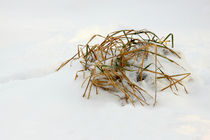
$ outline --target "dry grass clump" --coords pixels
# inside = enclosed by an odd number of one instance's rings
[[[178,91],[177,85],[183,87],[187,94],[186,88],[181,81],[190,75],[190,73],[179,73],[174,75],[167,74],[168,72],[163,70],[163,67],[160,60],[168,61],[171,64],[178,66],[179,69],[185,69],[175,61],[167,56],[170,54],[176,57],[181,58],[178,53],[177,53],[169,47],[169,43],[173,49],[174,43],[173,38],[173,34],[170,33],[166,38],[160,39],[157,35],[150,31],[144,30],[119,30],[109,34],[105,37],[100,35],[95,35],[88,41],[86,45],[82,45],[78,46],[78,53],[68,60],[61,65],[57,70],[59,70],[65,65],[72,60],[80,59],[80,63],[85,67],[83,69],[78,71],[76,75],[75,80],[78,76],[78,72],[83,72],[84,81],[82,84],[83,86],[87,82],[86,87],[84,92],[83,97],[87,95],[88,100],[94,85],[96,94],[98,94],[98,89],[100,88],[114,94],[122,99],[129,101],[134,105],[136,100],[142,105],[149,104],[146,99],[149,97],[154,99],[154,106],[157,102],[158,80],[165,79],[168,83],[168,85],[159,90],[163,91],[170,88],[172,92],[176,94],[174,90]],[[154,96],[150,95],[146,90],[141,87],[141,83],[145,78],[148,74],[153,75],[154,85]],[[97,37],[104,39],[100,44],[96,44],[90,45],[93,41],[95,41]],[[89,75],[85,77],[84,73],[89,70]]]

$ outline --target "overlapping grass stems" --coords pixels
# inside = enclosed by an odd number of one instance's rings
[[[184,73],[173,75],[167,74],[167,71],[164,71],[159,67],[160,63],[158,60],[160,58],[164,59],[175,65],[176,65],[183,69],[178,63],[164,55],[159,53],[158,49],[166,50],[177,57],[181,58],[176,52],[169,48],[168,43],[172,48],[174,47],[173,34],[170,33],[166,38],[160,39],[157,35],[150,31],[146,30],[119,30],[109,34],[105,37],[100,35],[95,35],[88,41],[86,45],[82,45],[78,46],[78,53],[68,60],[63,63],[57,70],[58,71],[65,65],[72,60],[80,59],[80,63],[84,66],[84,69],[77,71],[75,79],[77,78],[79,72],[83,72],[84,83],[83,81],[82,86],[86,83],[86,87],[84,92],[83,97],[87,95],[89,100],[91,92],[93,86],[95,86],[96,94],[98,94],[98,88],[100,88],[114,94],[122,99],[129,100],[134,106],[136,99],[142,105],[148,105],[145,96],[148,96],[154,99],[154,106],[157,101],[157,79],[166,79],[169,85],[161,89],[160,91],[170,88],[172,92],[176,94],[173,90],[174,87],[176,91],[178,91],[177,84],[183,87],[187,94],[188,93],[186,87],[182,84],[182,80],[183,80],[191,74],[189,73]],[[155,93],[154,97],[151,95],[138,84],[144,79],[143,71],[150,73],[154,75]],[[144,63],[148,56],[154,56],[154,63],[151,63],[144,66]],[[89,45],[97,37],[104,39],[100,44]],[[136,81],[130,78],[125,72],[133,72],[136,77]],[[152,64],[154,64],[154,70],[149,69]],[[85,77],[85,71],[89,71],[89,75]]]

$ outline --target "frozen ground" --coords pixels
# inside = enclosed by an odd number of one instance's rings
[[[99,1],[92,0],[87,2],[82,0],[72,1],[38,1],[24,1],[26,0],[14,1],[10,0],[6,1],[0,0],[0,86],[0,139],[5,140],[107,140],[122,140],[126,139],[161,140],[210,140],[210,80],[210,65],[209,61],[210,49],[210,22],[209,18],[210,12],[210,4],[209,0],[197,1],[190,0],[164,1]],[[54,72],[57,66],[75,53],[74,47],[79,43],[85,43],[90,36],[95,33],[105,33],[122,28],[132,28],[139,29],[146,28],[155,32],[161,36],[165,35],[171,32],[175,34],[175,47],[183,52],[194,76],[194,83],[188,86],[191,94],[187,95],[182,93],[178,96],[166,93],[159,93],[158,98],[158,103],[156,107],[147,107],[127,105],[122,107],[117,98],[105,93],[98,96],[91,96],[90,100],[81,97],[84,89],[80,88],[80,80],[74,81],[75,72],[80,68],[73,62],[71,67],[67,66],[62,70],[58,72]]]

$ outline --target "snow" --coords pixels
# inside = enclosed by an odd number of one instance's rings
[[[5,140],[44,140],[48,139],[53,140],[67,140],[71,139],[76,140],[115,140],[138,139],[150,140],[153,139],[161,140],[165,139],[176,140],[210,140],[210,114],[209,110],[210,106],[210,84],[209,80],[210,76],[210,64],[208,60],[210,49],[210,22],[209,18],[210,10],[210,4],[208,0],[196,1],[183,0],[171,1],[122,1],[121,6],[115,7],[120,1],[105,1],[101,2],[93,0],[87,2],[82,0],[76,1],[27,1],[23,0],[17,1],[7,0],[9,1],[0,1],[0,63],[1,67],[0,72],[0,139]],[[84,90],[81,86],[81,77],[75,81],[74,78],[76,71],[81,68],[75,61],[58,72],[54,72],[57,67],[65,60],[72,56],[76,51],[74,47],[78,44],[83,44],[95,33],[105,34],[122,28],[129,28],[141,29],[146,28],[156,33],[161,36],[166,35],[171,32],[175,34],[175,49],[182,51],[189,66],[190,72],[192,72],[194,81],[186,86],[189,90],[189,94],[181,93],[177,96],[167,91],[158,93],[158,102],[155,107],[149,106],[144,107],[140,106],[133,107],[131,103],[121,107],[119,99],[105,92],[98,95],[92,94],[90,100],[81,97]],[[149,5],[150,10],[147,10]],[[125,9],[132,9],[127,11]]]
[[[60,139],[113,139],[126,139],[130,138],[135,139],[139,137],[146,139],[169,139],[201,139],[208,140],[210,131],[209,108],[209,95],[206,94],[209,90],[205,92],[196,92],[202,89],[198,89],[188,95],[183,94],[179,96],[168,94],[160,95],[158,104],[155,108],[151,107],[142,107],[140,106],[134,107],[130,105],[121,106],[118,99],[108,94],[102,94],[99,96],[92,96],[90,100],[81,97],[80,83],[76,81],[73,81],[74,72],[67,70],[48,75],[43,77],[19,81],[15,81],[0,85],[1,93],[0,103],[1,117],[0,115],[1,125],[0,130],[2,139],[51,139],[55,140]],[[196,88],[203,88],[201,86]]]

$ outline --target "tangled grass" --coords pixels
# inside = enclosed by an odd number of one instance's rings
[[[75,80],[77,78],[79,72],[83,72],[84,83],[83,81],[82,86],[87,82],[83,97],[87,96],[88,100],[89,99],[94,85],[96,94],[98,94],[98,89],[100,88],[114,94],[120,98],[130,102],[134,105],[137,100],[141,105],[148,105],[148,103],[145,96],[153,98],[153,105],[155,105],[157,101],[158,84],[158,80],[165,79],[169,84],[159,91],[163,91],[170,88],[172,92],[176,94],[174,90],[178,91],[177,84],[184,88],[185,92],[188,93],[186,88],[182,82],[186,78],[191,74],[189,73],[179,73],[174,75],[167,74],[168,72],[163,70],[161,63],[159,59],[167,61],[171,64],[178,66],[180,69],[184,69],[182,66],[172,59],[168,57],[169,53],[174,56],[180,58],[180,55],[173,50],[174,44],[173,34],[170,33],[166,38],[160,39],[157,35],[150,31],[146,30],[119,30],[109,34],[105,37],[100,35],[95,35],[88,41],[86,45],[82,45],[78,46],[78,52],[73,57],[61,64],[57,71],[72,60],[79,59],[81,64],[83,65],[83,69],[78,71],[76,74]],[[145,78],[145,73],[154,75],[154,94],[153,96],[140,86],[140,84]],[[98,37],[104,40],[99,44],[89,45]],[[89,71],[89,75],[85,77],[85,72]],[[172,48],[168,48],[170,44]]]

